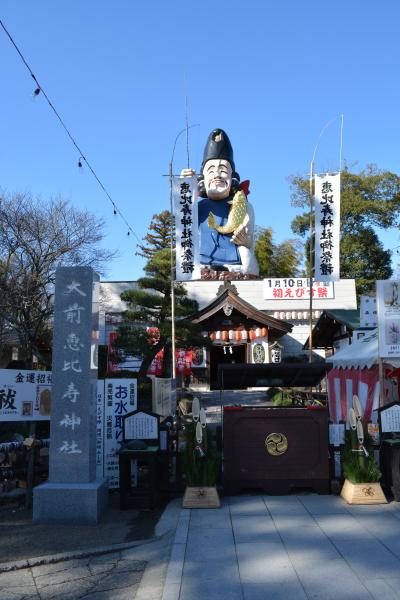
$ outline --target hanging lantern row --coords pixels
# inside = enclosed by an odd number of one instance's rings
[[[261,328],[257,328],[248,330],[228,330],[212,331],[208,333],[209,337],[212,341],[219,342],[241,342],[249,340],[247,339],[253,340],[262,337],[268,337],[268,329],[265,327]]]
[[[282,320],[309,320],[309,311],[276,311],[272,314],[274,318]],[[312,312],[312,316],[313,320],[321,318],[320,317],[323,311],[317,310]]]

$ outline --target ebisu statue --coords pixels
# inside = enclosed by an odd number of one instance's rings
[[[240,178],[235,169],[232,146],[226,132],[221,129],[215,129],[210,133],[205,148],[198,183],[198,215],[200,238],[200,262],[203,268],[208,267],[216,271],[225,271],[245,275],[259,276],[259,268],[254,252],[254,213],[252,205],[247,201],[248,189],[248,180],[240,184]],[[194,171],[190,169],[184,169],[180,175],[187,176],[194,175]]]

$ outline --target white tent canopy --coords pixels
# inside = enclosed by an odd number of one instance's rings
[[[369,368],[378,363],[379,354],[378,351],[378,333],[376,329],[356,341],[353,335],[353,343],[327,358],[326,361],[332,363],[333,368]],[[389,364],[395,367],[400,367],[400,359],[396,358],[385,358],[385,364]]]
[[[330,357],[326,358],[326,362],[332,363],[334,368],[371,368],[378,360],[378,341],[377,330],[376,330],[355,341],[353,335],[353,343],[339,351]]]

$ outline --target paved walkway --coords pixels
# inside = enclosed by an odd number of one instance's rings
[[[34,558],[10,564],[0,563],[0,600],[312,600],[400,600],[400,503],[375,506],[349,506],[338,497],[304,494],[296,496],[241,496],[224,499],[221,509],[181,509],[181,499],[176,499],[168,505],[155,529],[155,537],[129,548],[123,544],[77,552],[73,557],[63,555]]]
[[[337,496],[309,495],[276,497],[270,496],[242,496],[225,499],[221,509],[182,509],[169,562],[162,600],[307,600],[367,600],[371,599],[388,600],[400,599],[400,507],[398,503],[375,506],[349,506]]]

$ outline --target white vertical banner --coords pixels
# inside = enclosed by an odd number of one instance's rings
[[[197,193],[197,182],[196,177],[175,177],[173,181],[174,211],[176,235],[176,279],[180,281],[200,279],[198,215],[196,195]]]
[[[104,441],[104,476],[108,478],[109,489],[119,488],[119,461],[118,452],[123,441],[123,416],[137,409],[137,379],[105,379],[105,395],[104,428],[105,432]]]
[[[96,410],[96,478],[101,480],[104,476],[104,402],[105,380],[97,380]]]
[[[363,328],[373,327],[377,327],[377,318],[376,297],[361,295],[360,298],[360,327]]]
[[[340,173],[332,175],[315,176],[315,271],[314,280],[333,281],[340,279],[340,256],[339,252],[340,238]]]
[[[152,411],[157,414],[164,418],[172,414],[171,396],[172,396],[172,378],[164,378],[154,377],[152,381],[152,389],[153,393],[152,404]]]
[[[400,358],[400,281],[390,280],[376,281],[377,303],[378,335],[379,343],[379,357],[384,358],[393,357]]]

